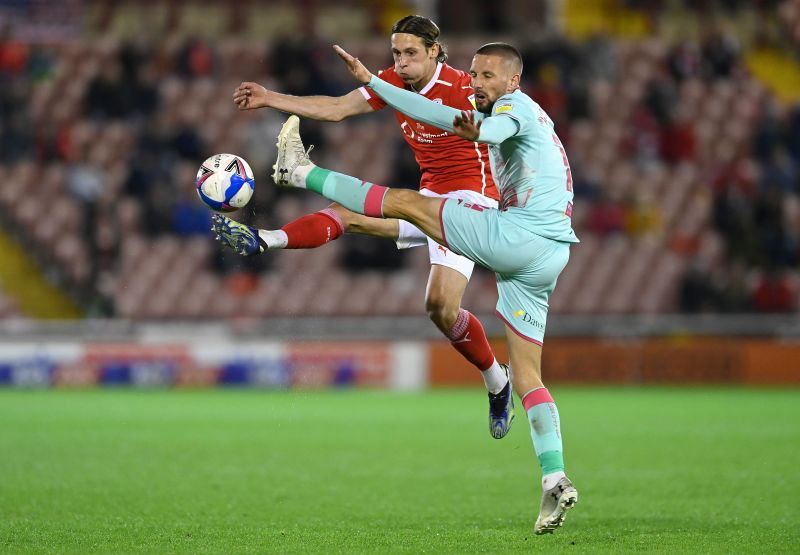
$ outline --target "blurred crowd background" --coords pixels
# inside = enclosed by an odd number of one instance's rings
[[[0,7],[0,243],[4,259],[0,273],[0,317],[114,317],[148,319],[341,315],[424,315],[423,293],[429,266],[426,248],[398,252],[392,242],[349,235],[315,251],[280,251],[246,259],[225,251],[211,239],[209,210],[197,199],[193,180],[200,162],[217,151],[244,155],[256,172],[256,196],[237,217],[254,226],[273,229],[327,204],[316,195],[277,190],[269,178],[277,132],[285,115],[269,110],[238,112],[230,97],[236,85],[247,79],[288,94],[344,95],[356,86],[330,47],[339,42],[375,71],[390,65],[389,31],[394,20],[414,12],[437,21],[453,67],[468,69],[473,51],[484,42],[503,39],[520,47],[526,63],[521,87],[551,115],[571,161],[576,196],[574,222],[580,240],[551,300],[555,314],[789,313],[800,307],[800,0],[553,0],[493,2],[438,0],[322,3],[314,0],[221,2],[161,1],[1,0]],[[416,188],[420,175],[389,110],[338,123],[302,122],[302,133],[320,165],[383,184]],[[493,274],[477,269],[463,304],[476,313],[492,312],[496,299]]]

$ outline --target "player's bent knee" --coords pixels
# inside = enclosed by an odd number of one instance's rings
[[[358,217],[363,217],[337,203],[332,203],[325,209],[334,211],[340,218],[345,232],[351,232],[358,222]]]
[[[430,198],[413,191],[402,189],[390,189],[384,199],[383,206],[383,215],[387,218],[399,218],[414,224],[427,235],[436,241],[441,241],[441,230],[439,220],[439,213],[443,200],[439,198]]]
[[[433,199],[422,195],[414,191],[403,189],[390,189],[387,194],[384,200],[383,207],[384,217],[394,217],[412,221],[423,218],[431,212],[433,208],[432,203],[438,207],[438,199]]]
[[[441,327],[450,327],[455,322],[460,307],[458,303],[440,292],[427,295],[425,302],[426,311],[432,321]]]

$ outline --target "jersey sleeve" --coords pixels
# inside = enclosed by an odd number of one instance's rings
[[[434,102],[423,96],[393,85],[373,75],[367,87],[384,100],[389,106],[411,118],[449,132],[453,133],[453,119],[460,114],[460,110]]]
[[[375,94],[371,89],[366,86],[363,86],[358,89],[375,112],[376,111],[383,109],[386,105],[382,98]],[[393,69],[394,68],[388,68],[378,73],[378,77],[387,82],[399,87],[403,87],[402,80],[399,79]]]
[[[519,132],[519,126],[516,120],[506,117],[492,117],[483,119],[480,129],[477,142],[498,145]],[[476,124],[478,120],[476,117]]]
[[[530,128],[533,115],[530,111],[530,108],[511,94],[500,97],[496,102],[492,111],[492,117],[509,118],[516,123],[517,132],[513,134],[525,134]]]

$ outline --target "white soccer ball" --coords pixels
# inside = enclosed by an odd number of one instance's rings
[[[232,154],[223,153],[214,155],[205,160],[198,171],[196,179],[196,188],[201,199],[208,207],[217,212],[232,212],[245,206],[252,197],[254,189],[254,176],[250,167],[243,158]]]

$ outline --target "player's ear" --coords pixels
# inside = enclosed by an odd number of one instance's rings
[[[520,79],[521,77],[519,73],[513,75],[509,81],[508,87],[507,88],[507,92],[513,92],[513,91],[518,89],[520,84]]]

